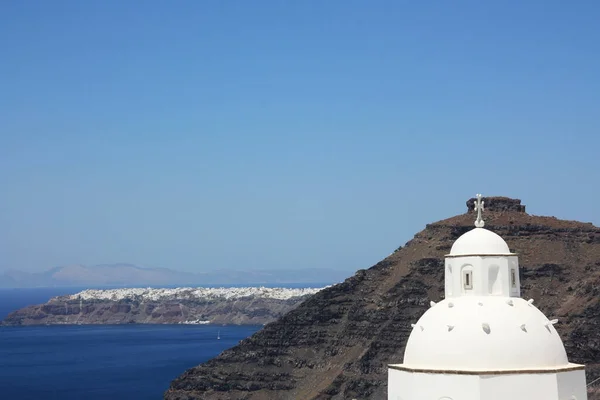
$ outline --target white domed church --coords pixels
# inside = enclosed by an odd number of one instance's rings
[[[558,321],[548,319],[534,304],[521,298],[517,254],[511,253],[505,241],[498,235],[484,228],[482,216],[483,206],[481,195],[477,195],[476,207],[477,217],[475,228],[458,238],[445,259],[445,299],[437,303],[431,302],[431,306],[413,326],[405,351],[403,364],[388,365],[388,400],[587,400],[584,365],[570,363],[561,339],[553,325]]]

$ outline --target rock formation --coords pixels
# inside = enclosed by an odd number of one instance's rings
[[[460,235],[473,228],[473,199],[469,199],[467,213],[428,225],[403,247],[368,270],[360,270],[346,281],[317,293],[278,320],[265,326],[261,331],[206,363],[189,370],[173,381],[165,396],[166,400],[216,399],[386,399],[386,365],[402,361],[406,341],[411,331],[411,325],[429,306],[429,301],[443,297],[444,269],[443,255],[448,253],[452,244]],[[600,229],[591,224],[529,215],[519,200],[500,197],[484,198],[486,228],[500,234],[519,256],[523,298],[535,298],[535,304],[547,315],[560,320],[556,327],[560,333],[572,362],[586,364],[588,384],[600,376]],[[589,400],[600,400],[600,382],[589,386]]]

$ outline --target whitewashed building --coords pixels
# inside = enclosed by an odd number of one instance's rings
[[[510,251],[505,241],[498,235],[484,228],[484,222],[481,217],[483,206],[481,195],[477,195],[475,228],[458,238],[445,259],[445,299],[437,303],[431,302],[431,306],[414,325],[406,346],[403,363],[388,365],[388,400],[587,400],[584,365],[570,363],[561,339],[553,325],[557,320],[550,320],[533,304],[533,300],[526,301],[520,297],[520,289],[518,256]]]

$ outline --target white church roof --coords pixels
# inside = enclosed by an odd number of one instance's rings
[[[520,297],[520,284],[518,256],[510,253],[508,246],[500,236],[483,228],[485,224],[481,215],[485,203],[478,193],[475,204],[476,215],[475,228],[457,239],[445,260],[444,271],[445,299],[437,303],[430,301],[431,306],[413,326],[405,350],[403,363],[388,365],[388,399],[409,400],[465,400],[567,400],[587,400],[584,366],[570,363],[561,339],[553,325],[559,320],[548,318],[533,305],[533,300],[526,301]]]
[[[520,298],[485,296],[478,297],[463,296],[443,300],[427,310],[415,325],[407,343],[404,358],[404,366],[408,368],[442,370],[485,371],[541,369],[548,369],[568,366],[569,362],[562,342],[551,322],[532,304]]]
[[[498,234],[483,228],[474,228],[457,239],[452,247],[449,255],[454,257],[458,256],[473,255],[511,255],[509,248],[505,241]]]
[[[550,320],[530,302],[519,297],[518,258],[510,252],[508,245],[499,235],[484,228],[485,223],[482,218],[483,204],[481,195],[477,195],[475,206],[477,213],[476,227],[456,240],[452,247],[445,264],[446,298],[428,309],[414,326],[406,346],[403,366],[407,368],[448,371],[495,371],[540,370],[566,367],[570,365],[561,338],[553,326],[556,320]],[[481,256],[474,260],[473,255]]]

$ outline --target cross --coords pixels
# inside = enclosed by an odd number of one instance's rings
[[[484,200],[483,202],[481,193],[476,195],[476,200],[474,210],[478,211],[477,212],[477,218],[475,222],[475,226],[478,228],[483,228],[485,224],[484,220],[482,218],[482,213],[484,210]]]

